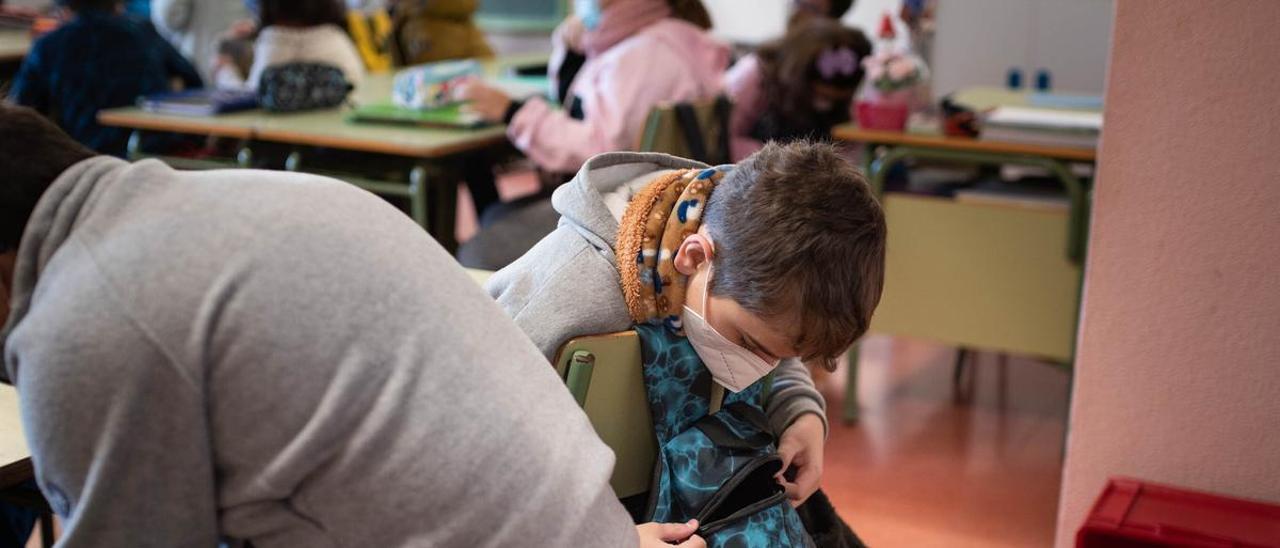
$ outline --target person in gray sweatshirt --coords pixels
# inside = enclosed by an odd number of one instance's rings
[[[134,163],[92,154],[32,110],[0,105],[0,346],[5,380],[16,387],[39,487],[64,524],[59,546],[157,547],[249,544],[257,548],[365,546],[413,547],[540,546],[703,546],[694,523],[635,526],[608,486],[614,458],[538,350],[446,253],[412,221],[378,198],[345,183],[310,175],[238,170],[178,172],[155,160]]]
[[[739,346],[754,346],[762,359],[777,365],[766,410],[784,462],[796,470],[780,480],[794,505],[803,504],[820,486],[826,427],[823,400],[800,357],[833,369],[835,360],[866,331],[883,283],[885,227],[883,213],[862,176],[830,146],[801,143],[785,146],[769,145],[728,172],[706,201],[707,223],[688,240],[697,240],[696,263],[674,259],[692,288],[710,264],[717,265],[710,295],[725,312],[710,321],[720,334],[729,333]],[[486,288],[549,359],[572,337],[630,330],[634,321],[623,295],[618,261],[637,259],[617,256],[619,227],[633,195],[675,170],[706,169],[707,165],[663,154],[618,152],[590,158],[574,179],[554,192],[551,205],[561,216],[558,227],[517,260],[491,277]],[[727,323],[756,326],[755,343],[768,338],[771,344],[755,344]]]

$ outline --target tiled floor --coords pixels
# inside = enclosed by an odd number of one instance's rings
[[[864,345],[860,389],[863,407],[861,419],[853,425],[840,424],[837,414],[843,399],[844,371],[819,378],[819,384],[830,404],[833,429],[827,445],[824,487],[836,508],[870,546],[883,547],[1038,547],[1052,544],[1060,479],[1070,377],[1066,371],[1037,361],[1013,357],[1002,367],[994,355],[982,355],[973,369],[969,400],[956,401],[952,385],[953,349],[917,341],[872,336]]]

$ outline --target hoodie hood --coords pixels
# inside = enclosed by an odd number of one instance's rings
[[[660,153],[615,152],[597,155],[587,161],[572,180],[555,191],[552,198],[552,206],[561,216],[560,224],[572,227],[595,247],[603,252],[616,264],[613,256],[619,224],[605,204],[604,195],[615,190],[622,185],[645,175],[668,170],[693,168],[702,169],[710,167],[703,163]]]
[[[76,163],[60,175],[41,196],[28,221],[18,248],[10,297],[10,314],[0,333],[0,358],[4,359],[5,366],[0,369],[0,381],[10,383],[9,361],[5,349],[5,344],[11,331],[28,313],[34,290],[45,267],[68,238],[99,183],[112,177],[130,164],[114,157],[99,156]]]

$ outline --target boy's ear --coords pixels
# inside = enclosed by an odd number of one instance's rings
[[[687,237],[678,248],[673,262],[677,271],[687,276],[692,276],[704,262],[710,261],[714,256],[714,247],[709,237],[702,230]]]

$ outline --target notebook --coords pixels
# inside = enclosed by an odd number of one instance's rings
[[[225,113],[252,109],[258,106],[257,92],[228,90],[202,89],[179,92],[148,95],[139,100],[139,106],[146,111],[164,114],[191,116],[212,116]]]
[[[1097,132],[1101,130],[1103,121],[1101,112],[1093,111],[1070,111],[1008,106],[995,108],[986,118],[984,124],[1000,126],[1042,130]]]
[[[377,123],[414,126],[434,128],[471,129],[486,126],[486,122],[477,115],[463,111],[460,104],[452,104],[437,108],[423,110],[403,108],[390,103],[376,103],[358,106],[347,119],[354,123]]]

